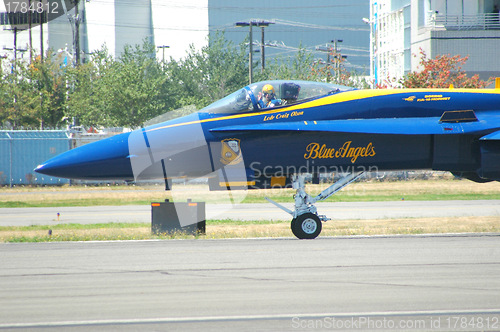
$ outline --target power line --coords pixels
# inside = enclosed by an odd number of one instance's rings
[[[321,25],[305,23],[301,22],[290,21],[278,19],[273,20],[278,24],[287,25],[291,26],[309,28],[313,29],[332,30],[337,30],[358,31],[364,31],[368,32],[371,31],[367,28],[361,28],[349,27],[343,26],[345,27],[329,26]]]

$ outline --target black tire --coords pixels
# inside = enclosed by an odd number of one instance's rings
[[[317,237],[321,233],[322,227],[322,223],[318,216],[312,213],[305,213],[292,220],[291,224],[291,228],[292,232],[297,238],[302,239],[313,239]]]

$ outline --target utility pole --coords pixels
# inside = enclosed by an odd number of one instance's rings
[[[160,45],[162,46],[157,46],[157,49],[162,49],[162,62],[164,65],[165,57],[165,50],[166,48],[170,48],[170,46],[164,45]]]
[[[340,51],[338,48],[338,43],[342,43],[344,41],[340,39],[335,39],[331,41],[334,44],[333,49],[335,61],[334,69],[335,73],[335,75],[338,79],[339,76],[340,70],[340,61],[341,61]]]
[[[17,36],[18,28],[16,27],[13,28],[14,36],[14,46],[13,48],[15,65],[17,65]]]
[[[44,59],[43,35],[43,31],[44,15],[46,15],[47,14],[43,11],[39,13],[40,17],[40,57],[42,64]],[[42,3],[42,0],[40,0],[40,3]]]
[[[347,58],[347,56],[343,56],[342,57],[340,48],[338,47],[338,43],[342,43],[344,41],[340,39],[334,39],[336,40],[331,40],[331,43],[333,43],[333,47],[334,65],[334,70],[336,79],[340,79],[340,72],[341,68],[342,60]]]
[[[261,73],[263,73],[265,69],[265,48],[264,35],[265,35],[264,31],[264,27],[262,25],[261,30]]]
[[[33,56],[32,39],[32,18],[33,14],[31,10],[28,10],[28,22],[29,40],[29,44],[30,60],[30,64],[32,61]],[[31,1],[33,0],[28,0],[28,8],[31,9]]]
[[[328,68],[332,68],[328,66],[333,63],[333,71],[335,75],[334,79],[338,79],[340,75],[341,59],[346,59],[348,56],[342,56],[339,49],[338,44],[344,41],[340,39],[330,40],[330,43],[325,46],[320,46],[315,49],[318,51],[327,52],[327,60],[326,64],[327,68]],[[330,81],[331,77],[331,73],[330,69],[328,69],[327,73],[327,80]],[[333,47],[329,44],[333,43]]]
[[[331,75],[330,66],[329,68],[331,61],[331,56],[330,56],[333,51],[332,47],[328,44],[324,46],[320,46],[316,47],[316,50],[322,52],[326,52],[327,54],[327,59],[325,63],[324,61],[327,78],[327,82],[331,82]],[[322,58],[320,62],[317,63],[322,64]]]
[[[75,47],[75,58],[76,66],[80,66],[80,34],[79,30],[81,19],[80,13],[79,12],[79,8],[78,3],[79,5],[79,0],[75,0],[75,35],[74,39]]]
[[[80,0],[71,0],[71,3],[75,5],[74,7],[75,15],[69,15],[66,6],[65,1],[61,1],[61,5],[63,9],[66,14],[71,26],[73,37],[73,52],[74,66],[78,66],[80,63],[81,50],[80,49],[80,38],[79,27],[82,20],[79,10],[79,4]]]
[[[252,84],[253,82],[253,40],[252,27],[253,23],[251,21],[249,24],[249,68],[249,84]]]
[[[260,21],[238,22],[234,25],[237,27],[249,27],[249,84],[253,84],[253,36],[252,27],[254,26],[261,27],[261,36],[262,40],[261,45],[261,58],[262,72],[264,69],[264,50],[263,52],[264,46],[264,28],[269,26],[270,24],[274,24],[273,22],[265,21],[262,20]]]
[[[18,32],[20,32],[24,30],[17,27],[14,23],[12,28],[7,28],[4,30],[8,30],[13,31],[13,48],[6,47],[2,48],[5,50],[9,50],[13,51],[14,59],[14,64],[12,68],[12,72],[13,72],[17,65],[17,53],[20,52],[24,52],[27,50],[23,49],[18,49],[17,44],[17,36]]]

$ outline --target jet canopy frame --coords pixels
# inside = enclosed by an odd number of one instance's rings
[[[354,90],[354,88],[335,84],[296,80],[271,80],[256,83],[246,86],[200,110],[200,112],[205,112],[213,114],[230,114],[259,111],[261,108],[258,102],[263,87],[268,84],[274,87],[276,98],[282,101],[282,106],[298,103],[328,95],[346,91]]]

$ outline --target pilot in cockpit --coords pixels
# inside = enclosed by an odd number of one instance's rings
[[[270,84],[266,84],[258,96],[258,103],[260,108],[268,108],[278,106],[282,104],[281,100],[276,98],[275,91],[274,87]]]

